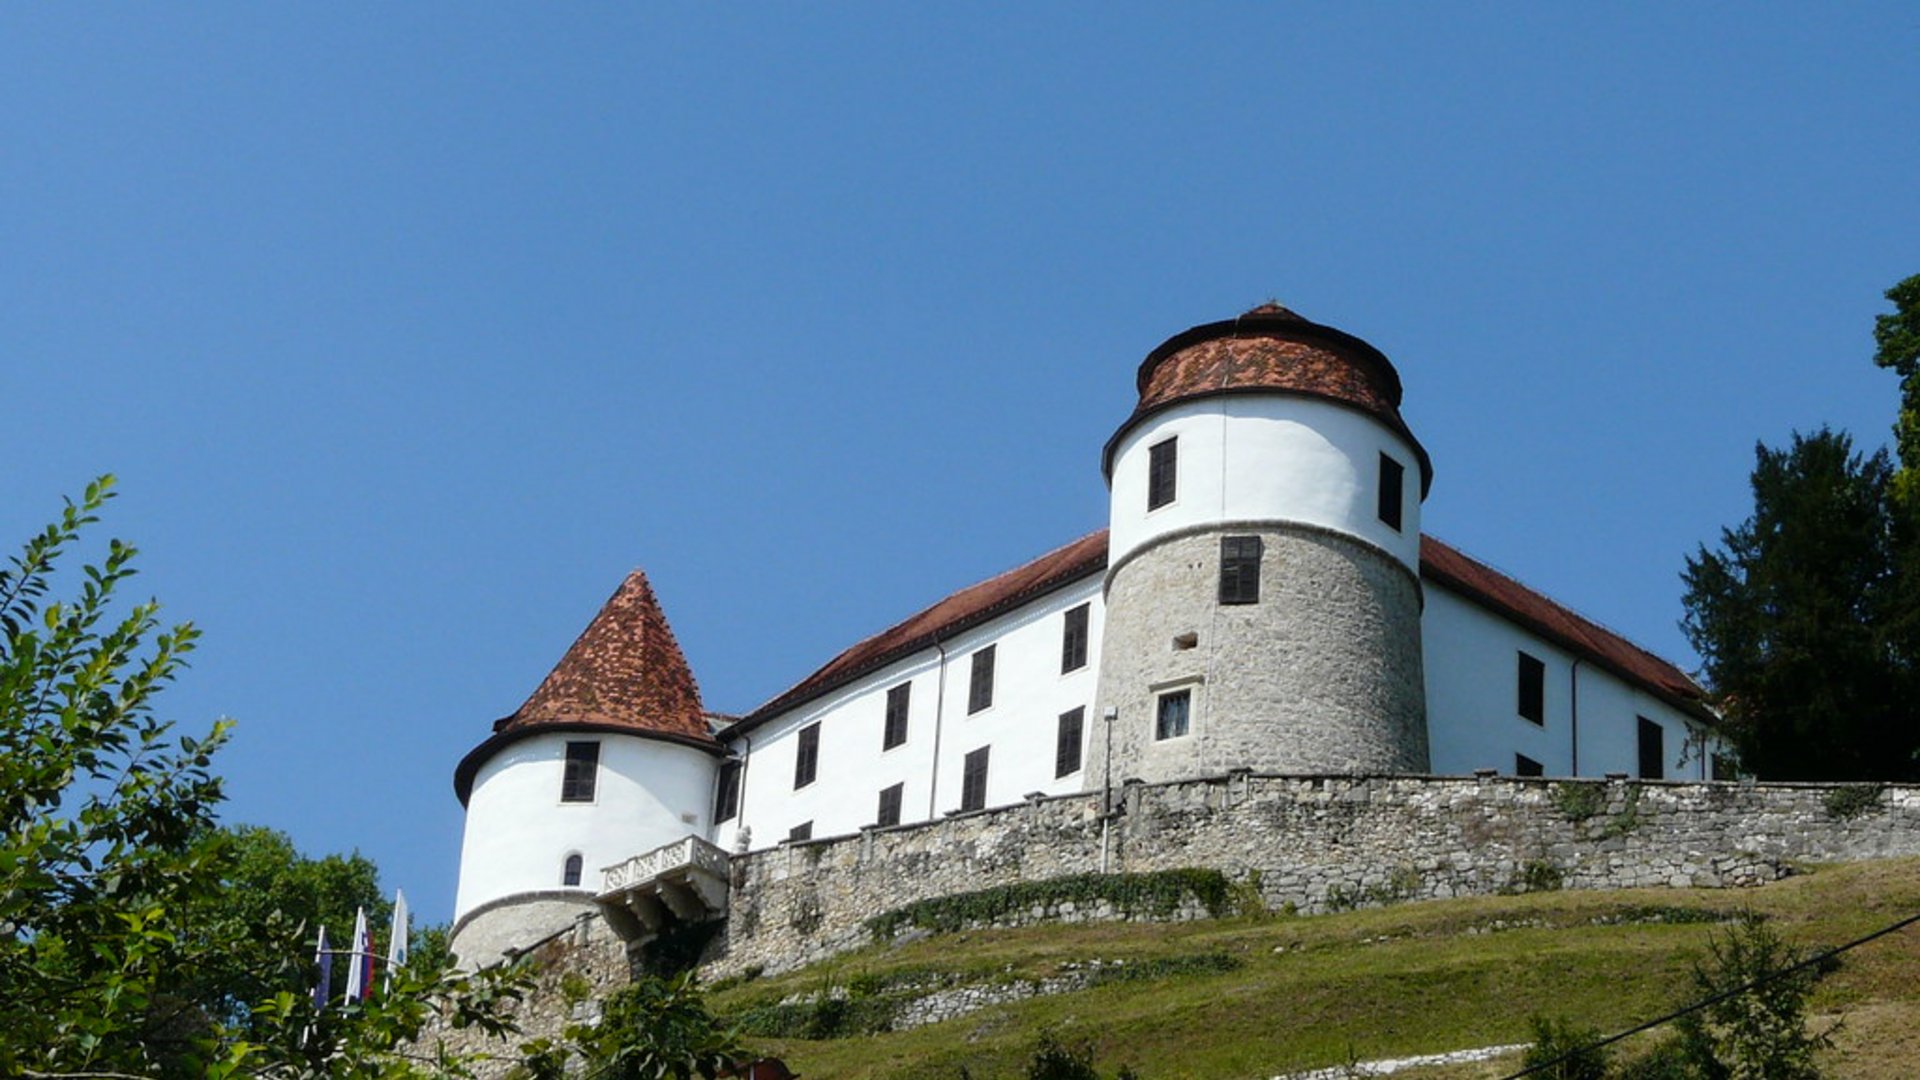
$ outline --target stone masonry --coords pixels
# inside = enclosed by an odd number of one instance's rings
[[[731,918],[708,952],[708,974],[787,970],[867,943],[866,919],[917,900],[1062,875],[1210,867],[1255,886],[1266,907],[1316,912],[1394,901],[1556,888],[1721,887],[1756,884],[1790,874],[1794,863],[1920,854],[1920,787],[1543,779],[1261,775],[1239,772],[1208,779],[1124,786],[1114,817],[1102,818],[1099,792],[1029,800],[1026,804],[936,821],[797,843],[733,858]]]
[[[1164,537],[1128,557],[1110,570],[1099,694],[1085,775],[1090,790],[1106,782],[1104,710],[1114,707],[1112,780],[1163,781],[1245,767],[1265,772],[1423,772],[1429,767],[1420,645],[1420,587],[1413,573],[1384,552],[1338,533],[1297,525],[1230,523]],[[1262,542],[1259,604],[1227,605],[1217,603],[1223,535],[1257,535]],[[1154,740],[1155,702],[1160,693],[1185,688],[1191,693],[1191,733],[1182,739]]]

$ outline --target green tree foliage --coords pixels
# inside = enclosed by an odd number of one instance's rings
[[[691,972],[668,978],[644,977],[605,998],[598,1022],[569,1025],[561,1041],[536,1040],[524,1046],[526,1072],[536,1080],[559,1080],[567,1075],[568,1062],[581,1061],[586,1075],[607,1080],[707,1080],[747,1056],[735,1032],[708,1013]]]
[[[1718,550],[1701,549],[1687,560],[1684,629],[1700,657],[1744,769],[1766,779],[1905,779],[1913,776],[1920,735],[1915,702],[1904,691],[1911,683],[1891,636],[1900,602],[1894,583],[1895,548],[1889,497],[1892,464],[1884,450],[1868,456],[1855,453],[1849,436],[1823,428],[1811,436],[1796,435],[1785,451],[1758,446],[1752,480],[1754,515],[1723,534]]]
[[[1609,1059],[1604,1049],[1594,1046],[1603,1037],[1597,1029],[1582,1026],[1564,1018],[1552,1018],[1536,1015],[1529,1020],[1534,1039],[1523,1055],[1523,1065],[1527,1068],[1541,1068],[1534,1075],[1547,1080],[1606,1080],[1609,1074]]]
[[[1695,965],[1693,979],[1702,998],[1713,997],[1762,980],[1761,985],[1713,1004],[1681,1039],[1699,1063],[1699,1075],[1743,1080],[1818,1080],[1815,1054],[1830,1045],[1828,1034],[1807,1031],[1807,1003],[1822,972],[1815,966],[1797,967],[1805,958],[1759,918],[1747,914],[1726,933],[1710,940],[1708,962]],[[1702,1060],[1701,1050],[1711,1051],[1711,1062]]]
[[[1876,364],[1894,371],[1901,379],[1901,404],[1895,426],[1896,450],[1902,467],[1894,485],[1897,498],[1908,503],[1920,501],[1920,275],[1915,275],[1896,284],[1884,294],[1896,307],[1894,312],[1877,316],[1874,331]]]
[[[158,1077],[443,1075],[460,1064],[419,1048],[428,1021],[504,1031],[501,1007],[520,991],[515,976],[501,972],[473,980],[412,964],[374,1001],[315,1014],[306,928],[377,896],[372,865],[361,859],[301,859],[283,837],[265,830],[218,828],[213,816],[222,791],[210,761],[226,735],[224,721],[200,737],[178,734],[154,713],[154,694],[177,675],[197,636],[189,623],[163,630],[151,600],[114,614],[115,595],[133,574],[134,548],[115,540],[99,563],[64,571],[62,564],[114,492],[104,476],[0,569],[0,1075]],[[60,583],[73,599],[50,599]]]

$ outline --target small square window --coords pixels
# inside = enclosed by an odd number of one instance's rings
[[[1545,667],[1543,661],[1522,651],[1517,654],[1517,711],[1519,716],[1536,724],[1544,725],[1544,685]]]
[[[902,745],[907,738],[911,683],[901,684],[890,689],[886,700],[883,739],[883,750]]]
[[[876,824],[880,826],[894,826],[900,823],[901,817],[904,783],[897,783],[882,790],[879,795]]]
[[[1260,569],[1262,542],[1259,536],[1229,536],[1221,538],[1221,555],[1219,589],[1219,603],[1226,605],[1255,604],[1259,599]]]
[[[970,672],[968,713],[973,714],[989,708],[993,704],[994,686],[995,646],[989,645],[972,654]]]
[[[1379,457],[1378,516],[1381,521],[1396,531],[1402,530],[1404,494],[1404,465],[1382,452]]]
[[[1173,502],[1176,496],[1177,450],[1177,438],[1171,438],[1149,447],[1148,510],[1153,510]]]
[[[1088,658],[1089,605],[1083,604],[1065,612],[1062,648],[1062,674],[1074,671],[1086,666]]]
[[[1159,697],[1156,712],[1155,739],[1159,741],[1182,737],[1188,734],[1190,725],[1191,690],[1182,689],[1163,694]]]
[[[986,803],[988,767],[990,747],[982,747],[968,753],[964,760],[960,811],[971,811],[983,809]]]
[[[742,763],[738,760],[729,760],[722,763],[718,771],[714,818],[716,824],[733,819],[738,814],[740,794],[740,780],[742,772]]]
[[[797,790],[813,783],[817,775],[818,752],[820,724],[816,722],[802,729],[799,733],[795,767],[794,788]]]
[[[805,841],[812,839],[813,821],[809,820],[791,828],[787,837],[788,841]]]
[[[1084,723],[1084,707],[1077,707],[1059,716],[1056,741],[1056,778],[1065,777],[1081,769]]]
[[[566,742],[561,802],[593,802],[595,797],[599,743],[592,741]]]
[[[1515,754],[1514,775],[1521,777],[1538,777],[1544,775],[1543,763],[1521,754]]]

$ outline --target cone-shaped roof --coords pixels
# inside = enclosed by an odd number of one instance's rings
[[[545,731],[599,731],[622,732],[696,745],[718,752],[720,748],[712,736],[691,670],[644,573],[636,569],[627,577],[519,710],[495,723],[493,736],[469,753],[456,770],[455,786],[464,804],[478,767],[504,743]]]
[[[496,731],[559,723],[595,723],[703,738],[710,737],[694,678],[643,571],[632,571],[545,679],[514,714],[496,723]]]

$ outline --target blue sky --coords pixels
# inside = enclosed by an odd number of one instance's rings
[[[1130,5],[8,6],[0,15],[0,539],[17,544],[97,472],[118,472],[124,492],[104,528],[143,547],[142,589],[207,636],[164,711],[190,729],[233,716],[227,818],[284,828],[310,853],[359,848],[433,920],[450,915],[461,820],[449,779],[456,760],[524,699],[630,567],[648,571],[713,709],[747,711],[853,642],[935,599],[1105,523],[1098,448],[1131,408],[1134,367],[1165,336],[1272,299],[1373,341],[1400,367],[1408,422],[1433,455],[1427,529],[1687,666],[1677,576],[1688,552],[1746,514],[1753,445],[1829,422],[1878,447],[1894,415],[1895,380],[1871,366],[1871,321],[1891,283],[1920,269],[1920,14],[1908,3],[1838,5]]]

